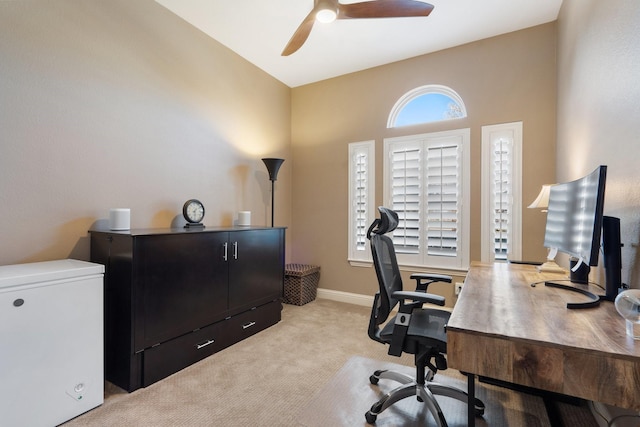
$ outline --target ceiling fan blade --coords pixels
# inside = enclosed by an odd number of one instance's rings
[[[315,20],[315,15],[316,11],[315,8],[307,16],[299,26],[280,55],[282,56],[288,56],[292,54],[298,50],[304,43],[307,39],[313,27]]]
[[[434,8],[433,5],[419,1],[413,0],[377,0],[346,4],[339,4],[338,19],[375,18],[410,17],[419,16],[428,16]]]

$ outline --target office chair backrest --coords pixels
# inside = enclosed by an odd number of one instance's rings
[[[386,321],[389,315],[400,300],[390,297],[396,291],[401,291],[403,287],[394,247],[391,237],[384,235],[394,230],[397,226],[399,221],[397,214],[393,211],[384,207],[379,207],[380,217],[372,223],[367,232],[367,238],[370,240],[372,255],[380,290],[376,297],[376,305],[372,313],[372,322],[376,326]]]

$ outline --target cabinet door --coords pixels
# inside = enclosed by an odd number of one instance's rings
[[[230,245],[229,270],[229,308],[232,315],[239,312],[282,297],[284,274],[284,229],[262,229],[258,230],[235,231],[229,233]]]
[[[227,241],[228,232],[218,233],[192,233],[142,236],[136,237],[134,250],[137,261],[134,266],[135,286],[135,351],[141,350],[192,331],[222,319],[227,316],[228,293],[227,288],[228,273],[227,264],[224,259],[224,245]]]

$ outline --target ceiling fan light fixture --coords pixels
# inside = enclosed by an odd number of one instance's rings
[[[320,9],[316,14],[316,18],[318,22],[325,23],[330,23],[336,20],[337,16],[337,12],[335,9],[329,8],[323,8],[325,9]]]
[[[337,19],[390,18],[428,16],[435,7],[431,4],[416,0],[367,0],[341,4],[339,0],[314,0],[314,6],[298,27],[282,52],[281,56],[288,56],[299,50],[302,45],[306,42],[316,21],[323,23],[330,23]]]

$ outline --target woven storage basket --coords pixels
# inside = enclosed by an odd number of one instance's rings
[[[311,265],[299,264],[287,264],[285,267],[284,296],[283,301],[288,304],[299,305],[303,305],[314,300],[317,294],[317,288],[320,276],[320,267]]]

